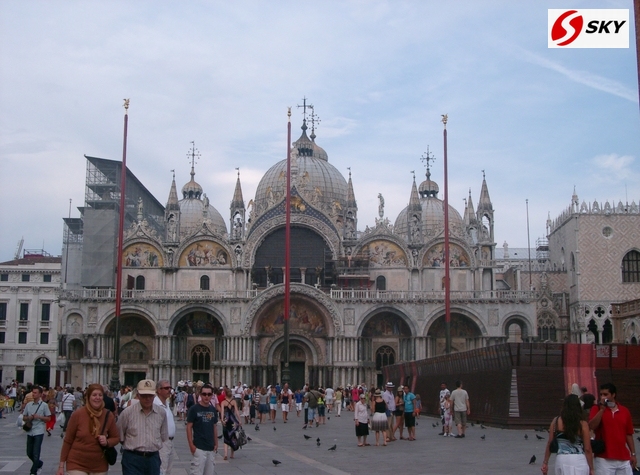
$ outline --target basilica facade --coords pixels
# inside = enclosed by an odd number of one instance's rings
[[[76,386],[111,379],[116,331],[114,266],[122,265],[124,290],[119,323],[120,381],[132,383],[140,379],[199,380],[226,383],[271,384],[281,380],[284,343],[284,242],[286,183],[286,159],[274,164],[263,176],[252,199],[245,203],[239,174],[229,210],[229,227],[196,180],[193,163],[190,180],[179,191],[174,177],[165,206],[160,205],[134,176],[135,190],[127,188],[126,223],[122,262],[114,262],[113,231],[119,162],[88,156],[87,197],[81,220],[65,220],[64,285],[60,292],[60,338],[57,364],[64,380]],[[291,146],[291,248],[290,369],[293,388],[308,382],[315,385],[381,384],[383,366],[442,354],[445,348],[444,237],[444,204],[428,167],[423,181],[407,183],[408,206],[396,217],[386,217],[381,194],[375,227],[359,228],[354,180],[341,174],[330,162],[327,152],[317,144],[315,134],[308,135],[304,120],[301,135]],[[572,338],[570,316],[570,285],[546,256],[526,265],[523,260],[510,257],[507,246],[495,248],[494,210],[486,180],[483,176],[476,207],[470,193],[462,213],[449,205],[449,262],[451,270],[451,331],[453,351],[463,351],[503,342],[533,339],[568,341]],[[535,276],[534,285],[525,282],[530,269]]]

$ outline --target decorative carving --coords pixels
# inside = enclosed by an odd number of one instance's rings
[[[98,308],[94,306],[90,306],[88,309],[88,324],[89,326],[93,326],[97,325],[98,318],[97,316],[98,312]]]
[[[241,322],[241,308],[239,307],[231,307],[230,312],[230,323],[233,324],[240,324]]]
[[[499,324],[499,309],[495,308],[493,308],[488,310],[488,325],[491,326],[498,326]]]
[[[355,309],[351,308],[346,308],[344,311],[344,319],[345,325],[355,325]]]

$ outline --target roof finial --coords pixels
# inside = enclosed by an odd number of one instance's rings
[[[482,172],[483,176],[483,180],[487,179],[486,178],[485,174],[485,170],[483,168]]]
[[[175,169],[170,170],[172,173],[172,178],[175,182]]]
[[[124,100],[124,104],[123,106],[125,109],[125,115],[129,114],[128,113],[128,110],[130,102],[130,99],[122,99]]]
[[[237,172],[237,177],[239,178],[240,173],[239,172],[239,167],[236,167],[235,169]]]
[[[420,158],[422,161],[426,162],[426,173],[427,179],[430,179],[430,162],[435,161],[435,157],[431,154],[429,150],[429,146],[427,146],[427,150]]]
[[[444,125],[445,130],[448,120],[448,114],[441,114],[442,118],[441,120]]]
[[[313,104],[312,106],[308,106],[311,108],[311,114],[312,132],[310,136],[310,137],[312,141],[315,141],[316,136],[315,133],[315,128],[321,121],[317,115],[315,113]]]
[[[349,178],[351,178],[351,167],[347,167],[347,168],[349,172]]]
[[[200,158],[202,156],[197,148],[195,148],[195,144],[194,141],[191,141],[192,147],[189,151],[187,155],[188,159],[191,160],[191,179],[193,182],[195,174],[194,167],[196,160]]]
[[[413,170],[410,172],[413,176],[413,180],[415,183],[415,170]]]
[[[302,127],[301,127],[304,132],[307,128],[306,124],[307,116],[307,110],[305,109],[309,108],[312,109],[314,105],[309,104],[308,106],[306,102],[307,100],[306,96],[304,97],[303,98],[303,105],[297,105],[298,108],[303,108],[303,123]]]

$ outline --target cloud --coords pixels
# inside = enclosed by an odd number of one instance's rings
[[[621,156],[614,153],[608,154],[598,155],[591,159],[591,163],[597,168],[595,175],[597,175],[600,180],[605,180],[611,182],[623,182],[633,180],[635,181],[638,174],[634,171],[632,166],[635,160],[634,156],[626,155]]]
[[[630,88],[614,80],[586,71],[569,69],[563,65],[521,48],[517,48],[520,52],[522,58],[526,61],[559,73],[571,80],[595,89],[617,96],[638,104],[638,90]]]

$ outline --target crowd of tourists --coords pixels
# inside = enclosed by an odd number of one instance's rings
[[[117,458],[116,445],[121,444],[122,472],[127,475],[170,475],[176,455],[173,441],[177,434],[176,424],[186,424],[186,437],[191,454],[191,475],[212,475],[220,438],[223,445],[225,460],[233,460],[237,450],[247,442],[244,425],[274,424],[298,422],[305,431],[326,424],[330,414],[340,417],[348,412],[353,414],[357,447],[370,447],[369,436],[373,431],[377,447],[399,440],[416,441],[416,421],[421,411],[421,398],[406,386],[396,387],[391,381],[378,388],[363,384],[336,388],[315,388],[309,385],[293,390],[287,385],[252,386],[239,382],[231,386],[216,386],[202,382],[181,381],[175,386],[166,380],[142,380],[135,387],[123,386],[113,394],[106,385],[92,384],[88,388],[24,386],[13,383],[2,391],[3,408],[20,412],[18,422],[27,432],[27,455],[31,461],[30,475],[39,475],[43,465],[40,455],[43,440],[59,425],[63,442],[56,475],[105,474]],[[551,423],[546,450],[541,470],[546,475],[551,454],[556,452],[555,475],[630,475],[637,462],[633,438],[634,431],[629,411],[617,401],[617,388],[609,382],[601,386],[598,400],[576,385],[565,399],[561,412]],[[451,391],[442,383],[439,396],[442,436],[463,439],[471,409],[470,398],[461,381],[456,381],[456,390]]]

